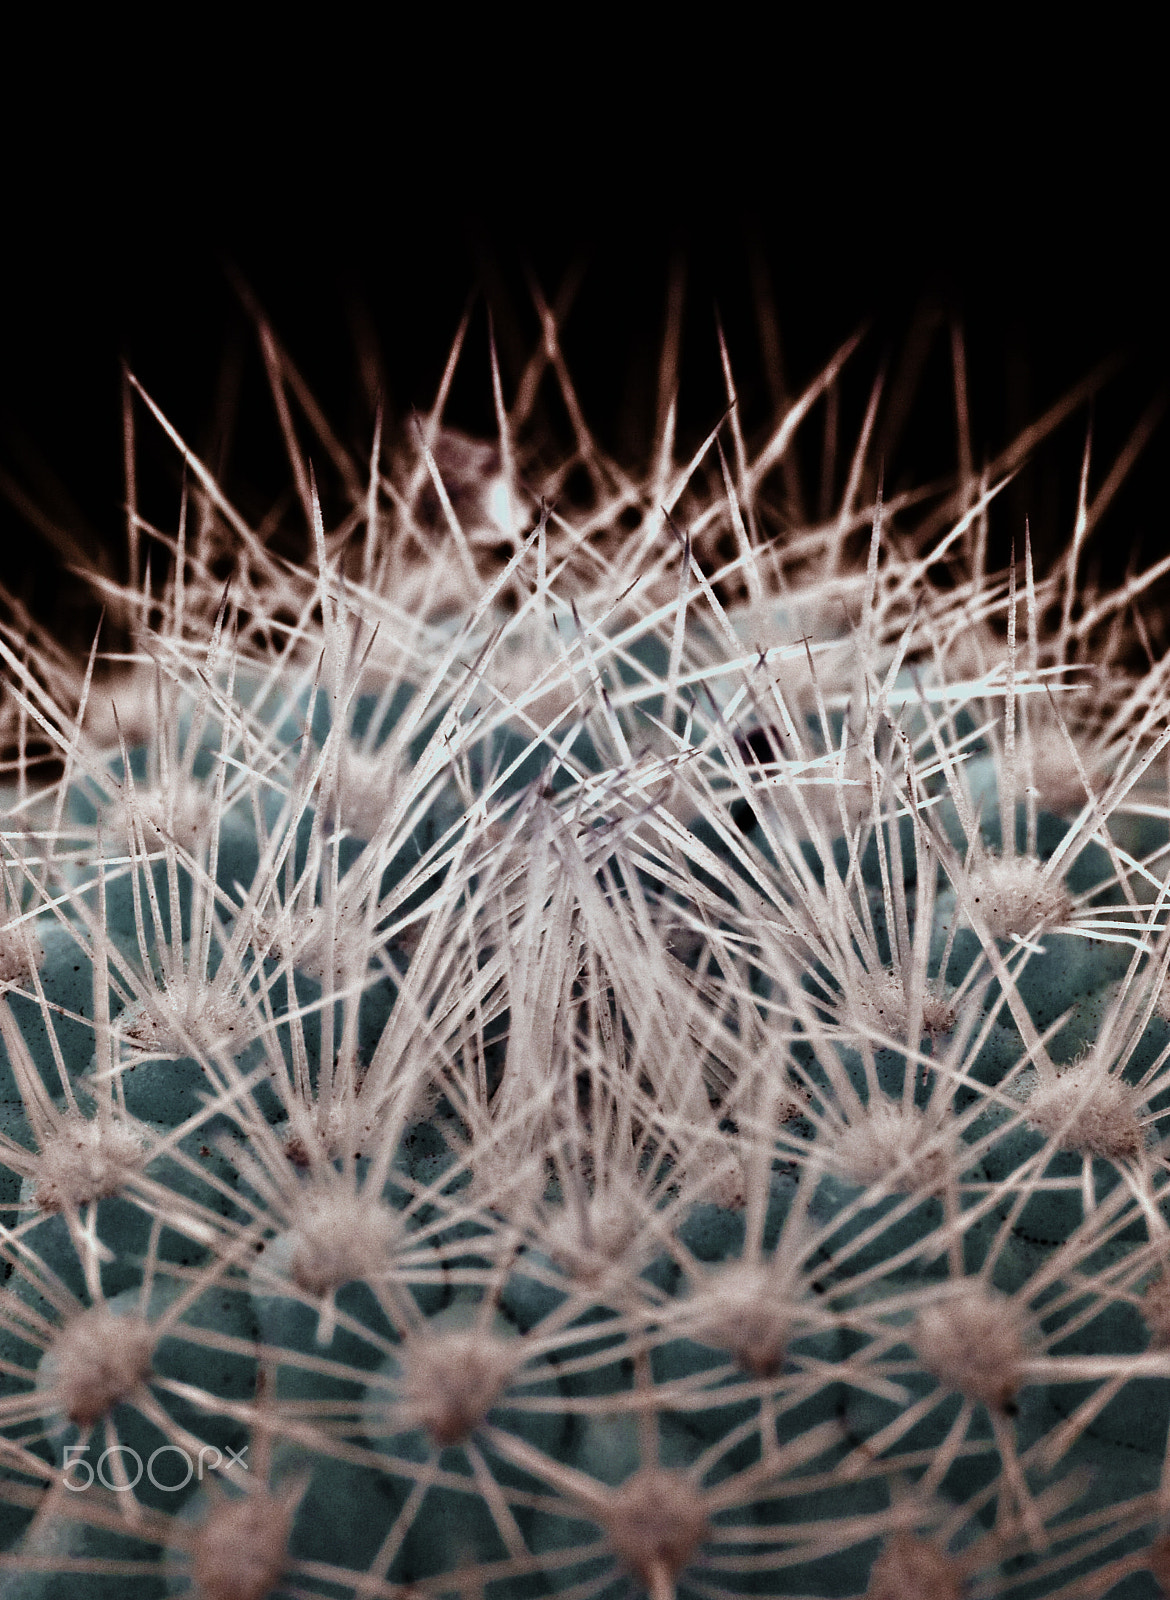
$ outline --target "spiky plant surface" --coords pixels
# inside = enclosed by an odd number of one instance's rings
[[[598,1596],[1133,1597],[1170,1591],[1170,1238],[1161,1122],[1170,1104],[1170,804],[1165,672],[1126,667],[1143,577],[1117,595],[1083,593],[1077,563],[1093,517],[1087,458],[1074,545],[1056,570],[987,576],[987,523],[1003,464],[926,498],[871,495],[875,393],[834,512],[818,526],[795,527],[778,485],[796,430],[836,382],[846,350],[761,441],[744,440],[734,407],[691,460],[677,461],[670,403],[650,471],[638,478],[605,457],[587,432],[546,314],[542,349],[509,407],[494,369],[500,436],[489,446],[443,427],[443,396],[400,449],[353,461],[324,426],[302,447],[303,386],[266,324],[261,337],[310,543],[304,565],[274,553],[274,523],[251,527],[145,394],[134,403],[181,451],[187,475],[173,532],[132,517],[132,549],[151,543],[145,587],[106,594],[136,641],[124,660],[75,667],[12,606],[0,642],[7,675],[1,954],[3,1594],[41,1596]],[[577,436],[571,459],[549,465],[527,426],[536,389],[555,378]],[[313,473],[326,467],[339,515],[326,526]]]

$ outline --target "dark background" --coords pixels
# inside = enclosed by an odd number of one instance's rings
[[[552,298],[573,274],[578,284],[563,339],[587,417],[606,445],[635,462],[654,428],[655,372],[672,262],[685,268],[680,444],[699,439],[724,408],[714,329],[716,308],[725,323],[748,431],[763,428],[774,402],[755,306],[761,280],[775,297],[787,389],[796,392],[852,331],[867,328],[844,395],[846,422],[858,418],[875,371],[886,361],[892,382],[921,356],[920,380],[904,431],[885,443],[887,483],[897,486],[955,465],[948,327],[958,320],[967,340],[975,456],[991,455],[1106,356],[1120,364],[1094,404],[1093,489],[1167,379],[1168,329],[1161,236],[1165,181],[1150,42],[1128,41],[1120,54],[1089,40],[1078,62],[1014,55],[1012,40],[974,46],[976,71],[953,74],[948,46],[929,67],[907,71],[895,45],[826,40],[769,57],[758,41],[696,42],[687,59],[598,68],[531,51],[507,70],[470,40],[454,77],[433,50],[387,58],[359,36],[297,65],[249,54],[237,70],[101,80],[49,77],[4,121],[6,171],[0,362],[0,573],[4,586],[67,630],[86,613],[81,588],[62,574],[63,530],[76,553],[116,571],[123,558],[120,367],[123,357],[197,450],[213,449],[217,409],[235,386],[237,425],[224,476],[239,505],[258,516],[288,479],[252,334],[228,275],[243,274],[346,443],[368,451],[373,388],[383,386],[393,420],[430,403],[455,328],[472,292],[480,289],[450,418],[475,431],[492,429],[485,304],[495,313],[507,391],[536,335],[527,275]],[[1083,406],[996,507],[996,552],[1029,521],[1043,559],[1070,535],[1089,408]],[[1161,424],[1086,552],[1107,579],[1166,552],[1166,423]],[[174,456],[143,432],[147,507],[173,528],[179,490]]]

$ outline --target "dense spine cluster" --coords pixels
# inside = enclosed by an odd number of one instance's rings
[[[689,461],[675,462],[672,398],[645,482],[604,456],[584,429],[547,312],[542,351],[508,409],[492,353],[499,439],[489,447],[444,427],[442,398],[396,457],[359,463],[324,429],[307,449],[291,402],[303,388],[269,327],[260,330],[310,545],[303,565],[281,557],[141,392],[187,467],[176,531],[132,524],[158,551],[145,584],[106,596],[134,640],[124,662],[71,665],[15,608],[0,630],[8,768],[0,822],[0,1588],[5,1595],[268,1597],[837,1596],[931,1600],[1156,1596],[1170,1583],[1170,1206],[1161,1122],[1170,1107],[1170,728],[1162,664],[1134,671],[1123,648],[1144,580],[1111,597],[1077,590],[1088,503],[1063,566],[986,575],[987,518],[1003,474],[884,504],[868,457],[878,390],[831,516],[797,531],[775,488],[796,429],[838,383],[845,350],[762,440],[743,438],[725,351],[729,413]],[[573,457],[552,469],[530,445],[532,395],[556,378],[577,432]]]

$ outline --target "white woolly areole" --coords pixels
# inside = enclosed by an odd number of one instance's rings
[[[1001,1409],[1011,1401],[1020,1384],[1025,1353],[1020,1319],[1012,1301],[972,1280],[919,1313],[911,1338],[925,1366],[947,1387],[991,1408]]]
[[[348,1282],[384,1278],[398,1237],[397,1217],[387,1205],[339,1183],[305,1188],[295,1203],[295,1221],[284,1237],[288,1252],[289,1272],[294,1282],[312,1296],[325,1296]]]
[[[694,1552],[708,1533],[708,1520],[701,1495],[683,1474],[655,1467],[639,1470],[615,1491],[612,1502],[597,1515],[620,1562],[653,1593],[662,1593],[662,1575],[672,1581],[688,1564]]]
[[[424,1428],[437,1446],[446,1447],[463,1442],[485,1419],[509,1379],[517,1357],[509,1342],[480,1329],[435,1332],[429,1329],[415,1337],[407,1347],[403,1359],[404,1382],[403,1397],[412,1421]]]
[[[842,1007],[843,1019],[852,1025],[881,1035],[899,1037],[904,1035],[909,1021],[908,995],[901,975],[889,969],[864,974],[851,983]],[[928,989],[922,997],[922,1028],[930,1035],[946,1033],[953,1029],[956,1019],[954,1006],[950,1001]]]
[[[128,1398],[150,1374],[155,1338],[152,1329],[142,1318],[115,1315],[104,1304],[88,1309],[66,1322],[41,1362],[40,1383],[57,1391],[60,1411],[83,1430],[100,1421],[118,1403]]]
[[[545,1183],[543,1156],[520,1141],[484,1134],[472,1143],[469,1163],[472,1177],[471,1191],[478,1203],[501,1214],[524,1215],[540,1200]]]
[[[693,1151],[688,1151],[685,1157],[685,1178],[694,1196],[728,1210],[742,1209],[746,1203],[748,1191],[748,1178],[738,1154],[727,1146],[708,1143]]]
[[[1144,1146],[1144,1134],[1134,1109],[1132,1090],[1121,1079],[1091,1062],[1076,1066],[1047,1082],[1041,1080],[1027,1099],[1027,1119],[1037,1131],[1057,1141],[1059,1148],[1121,1160],[1136,1160]]]
[[[270,958],[288,962],[305,976],[317,982],[324,982],[332,965],[332,980],[343,983],[365,970],[371,957],[371,942],[359,912],[343,899],[334,907],[332,935],[329,908],[320,904],[293,911],[282,919],[256,918],[254,942]],[[332,939],[332,963],[329,958]]]
[[[64,1117],[42,1146],[37,1169],[36,1204],[45,1212],[55,1212],[119,1193],[143,1168],[148,1157],[141,1133],[128,1123],[108,1117],[89,1119],[77,1112]]]
[[[551,1258],[565,1271],[584,1284],[596,1284],[617,1266],[627,1265],[641,1230],[641,1216],[645,1202],[638,1194],[623,1185],[604,1187],[589,1197],[581,1211],[571,1203],[564,1206],[549,1222],[546,1235],[546,1247]]]
[[[343,749],[338,764],[335,794],[322,796],[329,819],[338,821],[348,834],[367,841],[377,835],[392,807],[400,778],[398,764],[389,759],[385,750],[367,754],[348,743]]]
[[[288,1138],[285,1145],[285,1153],[296,1166],[304,1168],[312,1165],[315,1159],[329,1161],[349,1157],[358,1158],[376,1137],[374,1116],[364,1113],[358,1091],[338,1093],[325,1109],[319,1103],[310,1110],[297,1100],[290,1106]]]
[[[1163,1272],[1147,1288],[1142,1298],[1141,1312],[1149,1331],[1151,1346],[1156,1349],[1170,1349],[1170,1279]]]
[[[278,1583],[287,1563],[291,1515],[289,1508],[264,1490],[240,1498],[226,1499],[217,1505],[197,1531],[192,1551],[192,1576],[202,1600],[264,1600]]]
[[[150,1005],[143,1001],[127,1007],[117,1021],[119,1034],[132,1050],[146,1054],[180,1058],[189,1055],[192,1047],[209,1054],[226,1049],[229,1054],[238,1054],[250,1040],[252,1032],[248,1016],[238,995],[195,991],[189,995],[176,991],[162,990]]]
[[[764,1266],[738,1263],[714,1274],[706,1285],[691,1299],[696,1337],[704,1343],[727,1352],[745,1370],[758,1377],[772,1377],[781,1370],[797,1313],[777,1282],[776,1274]]]
[[[960,1600],[963,1592],[963,1576],[956,1564],[932,1542],[908,1533],[901,1532],[893,1535],[873,1565],[865,1600]]]
[[[29,981],[34,970],[39,970],[44,963],[44,949],[36,932],[30,923],[20,927],[8,926],[0,930],[0,992],[10,986],[23,986]]]
[[[136,819],[142,830],[143,842],[148,850],[156,850],[170,839],[194,857],[210,839],[213,818],[207,786],[187,777],[173,782],[166,788],[157,787],[135,788],[132,803],[128,788],[115,803],[115,827],[135,848],[137,843]]]
[[[1035,857],[1020,855],[1005,858],[985,853],[970,874],[968,885],[972,903],[994,939],[1021,937],[1053,927],[1066,920],[1071,910],[1071,900],[1063,887],[1046,872],[1043,864]]]
[[[928,1124],[918,1109],[880,1101],[843,1129],[832,1144],[836,1163],[850,1179],[864,1186],[885,1181],[896,1192],[909,1194],[922,1191],[936,1195],[945,1189],[950,1161],[949,1145],[944,1143],[936,1126]]]

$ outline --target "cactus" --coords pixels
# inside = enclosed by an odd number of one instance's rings
[[[774,538],[771,477],[799,420],[836,381],[845,350],[754,451],[731,416],[680,466],[668,422],[644,484],[604,457],[580,422],[576,457],[547,476],[497,382],[498,442],[465,441],[434,410],[392,462],[357,465],[329,438],[348,502],[331,529],[287,405],[288,359],[261,325],[311,545],[302,564],[278,556],[141,392],[188,466],[175,534],[151,530],[166,580],[107,595],[135,641],[120,670],[73,666],[23,618],[0,633],[7,679],[0,994],[3,1592],[15,1596],[606,1596],[1126,1597],[1170,1592],[1170,1248],[1160,1122],[1170,1104],[1170,823],[1165,674],[1130,669],[1120,620],[1140,593],[1082,596],[1074,552],[1052,571],[984,572],[988,509],[1001,483],[959,481],[923,521],[867,492],[869,418],[838,510],[824,527]],[[544,355],[565,379],[550,318]]]

